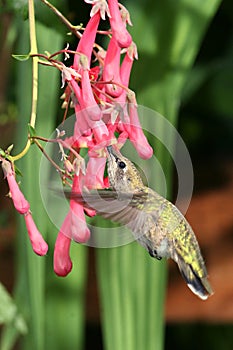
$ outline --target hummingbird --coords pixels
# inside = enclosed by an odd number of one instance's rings
[[[131,230],[133,235],[139,244],[145,248],[152,257],[160,260],[163,258],[170,258],[176,262],[181,274],[191,291],[203,300],[206,300],[213,292],[209,282],[207,272],[197,239],[191,227],[178,208],[169,201],[150,188],[144,185],[143,181],[139,172],[135,166],[130,160],[123,156],[117,148],[112,146],[107,146],[108,170],[109,181],[111,190],[99,190],[93,194],[90,192],[83,193],[82,195],[73,193],[66,195],[76,200],[87,207],[96,209],[97,213],[106,218],[125,225]]]

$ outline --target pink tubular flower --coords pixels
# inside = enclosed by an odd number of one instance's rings
[[[15,178],[15,175],[10,162],[6,160],[2,160],[2,166],[4,173],[4,174],[7,179],[10,191],[10,195],[12,199],[15,208],[20,214],[24,214],[28,212],[30,208],[30,206],[28,202],[20,190]]]
[[[90,127],[88,123],[88,115],[86,110],[84,108],[84,111],[80,105],[77,101],[74,101],[74,107],[75,111],[76,119],[74,130],[74,139],[76,140],[83,137],[81,136],[84,136],[91,135],[91,131]],[[80,95],[80,99],[81,101],[81,97]]]
[[[85,178],[85,186],[89,189],[100,189],[105,187],[104,184],[104,173],[106,161],[106,158],[102,158],[90,157],[87,166]]]
[[[88,128],[88,124],[90,124],[94,121],[98,121],[101,119],[102,113],[100,108],[96,102],[92,90],[90,81],[88,68],[81,69],[81,73],[82,80],[81,81],[81,88],[73,77],[69,81],[69,85],[74,94],[73,98],[72,98],[76,114],[77,117],[82,110],[83,117],[79,118],[78,127],[81,132],[80,136],[82,135],[82,131],[87,131],[89,127]],[[82,61],[87,63],[85,56],[82,56]],[[84,64],[86,67],[85,63]]]
[[[74,200],[71,199],[70,201],[71,229],[70,227],[71,233],[71,237],[76,241],[80,243],[84,243],[87,242],[90,237],[90,231],[87,226],[85,219],[84,210],[83,206],[79,204]],[[81,188],[80,183],[81,173],[80,176],[74,176],[72,190],[76,193],[80,192]]]
[[[81,76],[81,94],[80,102],[82,109],[88,108],[87,109],[87,113],[91,120],[96,121],[101,119],[102,115],[101,110],[96,101],[94,97],[90,81],[89,75],[89,71],[88,62],[86,56],[82,55],[80,59],[80,64],[82,61]]]
[[[153,150],[151,146],[149,144],[142,130],[138,116],[137,109],[137,104],[135,99],[134,95],[130,97],[131,100],[128,106],[129,110],[130,124],[126,126],[126,130],[128,133],[129,138],[131,142],[132,142],[138,153],[141,158],[146,159],[150,158],[153,154]]]
[[[104,61],[103,80],[107,82],[110,82],[106,84],[106,92],[110,94],[113,97],[118,97],[122,94],[122,89],[119,85],[122,85],[121,84],[120,69],[120,61],[121,49],[116,40],[113,36],[109,43],[106,56]],[[114,84],[109,83],[113,80],[113,83]],[[118,85],[114,83],[118,83]]]
[[[90,128],[88,124],[88,117],[87,112],[84,108],[84,111],[81,105],[82,101],[82,93],[80,88],[78,84],[74,78],[69,81],[69,85],[74,94],[73,99],[74,108],[75,110],[76,120],[74,132],[74,140],[76,140],[81,137],[88,132],[91,133]]]
[[[89,65],[91,60],[92,51],[96,35],[96,34],[100,19],[100,12],[96,12],[90,19],[82,36],[77,47],[76,52],[79,53],[83,54],[87,56]],[[79,66],[79,54],[74,55],[74,60],[73,67],[78,70]]]
[[[76,201],[71,199],[70,204],[70,212],[71,210],[70,217],[70,232],[71,236],[76,242],[81,243],[85,243],[89,240],[90,236],[90,231],[87,226],[84,213],[84,209],[82,205],[78,204]]]
[[[101,119],[100,121],[96,121],[96,122],[91,124],[92,128],[93,134],[97,143],[99,143],[103,142],[104,139],[108,138],[109,132],[107,127],[103,121]]]
[[[69,255],[71,240],[71,239],[62,233],[64,229],[66,232],[66,230],[65,226],[69,225],[69,220],[65,220],[57,237],[54,250],[54,270],[57,275],[60,276],[64,277],[69,274],[72,269],[72,262]]]
[[[43,256],[47,253],[48,249],[48,245],[47,244],[44,240],[41,234],[38,230],[35,224],[31,214],[29,210],[24,216],[27,229],[28,233],[32,246],[34,252],[38,255]]]
[[[73,133],[62,146],[69,151],[67,157],[68,161],[63,162],[66,171],[62,175],[63,182],[72,184],[69,211],[61,227],[56,241],[54,253],[54,270],[58,276],[65,276],[72,270],[72,264],[69,253],[70,245],[72,239],[80,243],[85,243],[89,240],[90,232],[85,220],[85,213],[90,216],[97,214],[94,209],[86,208],[75,200],[75,194],[84,192],[84,189],[95,190],[109,187],[108,177],[104,177],[106,161],[106,146],[116,144],[120,149],[128,138],[136,149],[140,157],[146,159],[152,156],[153,151],[142,131],[138,115],[136,98],[133,92],[128,88],[133,61],[137,58],[136,46],[126,28],[127,23],[131,24],[128,11],[116,0],[88,0],[84,1],[92,5],[91,17],[81,37],[74,56],[73,66],[67,67],[62,63],[59,67],[62,71],[62,82],[68,84],[65,95],[66,99],[66,108],[71,98],[72,103],[69,107],[74,107],[76,118]],[[98,31],[98,35],[111,35],[107,50],[94,43],[96,36],[100,19],[104,20],[106,12],[109,19],[111,29]],[[87,148],[89,159],[87,163],[85,172],[85,163],[79,153],[82,148]],[[122,61],[121,54],[125,54]]]
[[[64,235],[75,240],[76,242],[83,243],[87,242],[90,237],[90,231],[87,226],[85,219],[84,210],[83,206],[75,201],[76,200],[71,199],[70,202],[70,209],[64,221],[62,226],[61,231]],[[80,191],[80,179],[81,175],[77,176],[78,175],[74,175],[73,185],[72,188],[72,192],[77,193],[81,192]]]
[[[137,49],[135,43],[132,42],[128,49],[126,51],[125,56],[121,65],[120,70],[120,74],[121,80],[123,85],[128,87],[129,83],[129,80],[134,58],[136,59],[138,58],[137,53]]]
[[[108,4],[111,17],[109,18],[113,36],[116,40],[121,48],[129,47],[132,41],[132,37],[131,36],[128,32],[123,21],[122,20],[121,13],[119,9],[119,5],[117,0],[110,0]]]
[[[94,217],[96,214],[96,210],[87,208],[84,207],[84,211],[86,215],[90,217]]]
[[[87,125],[85,116],[79,111],[80,112],[76,112],[76,118],[76,119],[74,127],[74,134],[73,139],[75,144],[76,143],[78,146],[78,148],[82,148],[87,147],[87,142],[88,138],[91,134],[91,130],[89,126]],[[81,116],[83,116],[83,117],[81,120]],[[76,107],[75,110],[76,111]]]

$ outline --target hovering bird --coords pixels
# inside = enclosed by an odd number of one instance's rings
[[[135,238],[149,253],[153,257],[159,260],[163,258],[171,258],[176,262],[183,277],[191,291],[203,300],[207,299],[213,292],[208,280],[207,270],[195,235],[190,225],[178,209],[170,202],[150,188],[144,185],[140,174],[133,163],[121,154],[117,149],[112,146],[107,146],[108,160],[108,173],[110,185],[112,190],[100,190],[94,193],[90,192],[86,192],[81,195],[73,193],[66,193],[66,196],[76,200],[87,207],[96,209],[97,213],[104,217],[125,225],[131,230]]]

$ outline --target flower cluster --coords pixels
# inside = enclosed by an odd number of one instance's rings
[[[66,86],[64,96],[65,100],[63,105],[67,107],[69,103],[74,109],[76,118],[72,137],[65,139],[63,144],[70,148],[79,154],[81,148],[87,148],[89,159],[85,169],[80,166],[80,159],[74,156],[74,151],[71,158],[64,157],[64,166],[67,171],[73,170],[72,185],[71,191],[81,192],[83,187],[90,189],[108,188],[108,179],[104,177],[106,161],[105,147],[114,143],[120,148],[128,138],[136,149],[140,157],[146,159],[151,157],[153,152],[141,128],[137,111],[137,104],[135,94],[128,88],[133,61],[138,58],[136,46],[126,28],[127,24],[131,25],[129,14],[125,7],[116,0],[93,0],[84,0],[92,5],[89,22],[81,36],[75,52],[72,66],[68,67],[62,62],[59,67],[62,72],[63,86]],[[88,210],[71,198],[69,211],[59,231],[54,250],[54,270],[58,276],[65,276],[72,270],[72,264],[69,254],[71,239],[81,243],[87,242],[90,236],[90,232],[85,220],[85,214],[90,216],[95,215],[94,211]],[[47,247],[34,225],[30,212],[28,203],[18,189],[13,172],[6,160],[3,165],[15,207],[25,218],[27,227],[34,251],[38,254],[42,255],[46,253]],[[98,33],[106,34],[108,45],[106,50],[95,43],[96,37],[101,20],[108,20],[111,28],[107,31]]]

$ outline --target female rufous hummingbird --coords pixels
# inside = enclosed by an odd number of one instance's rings
[[[208,280],[207,272],[200,248],[192,228],[176,206],[150,188],[144,185],[140,174],[133,163],[121,154],[120,151],[112,146],[107,146],[108,166],[108,174],[111,190],[106,190],[90,191],[82,193],[82,195],[73,193],[66,193],[67,197],[74,199],[88,208],[93,208],[102,216],[125,225],[131,230],[135,238],[149,253],[153,257],[159,260],[163,258],[171,258],[176,262],[183,277],[191,291],[203,300],[207,299],[213,292]]]

